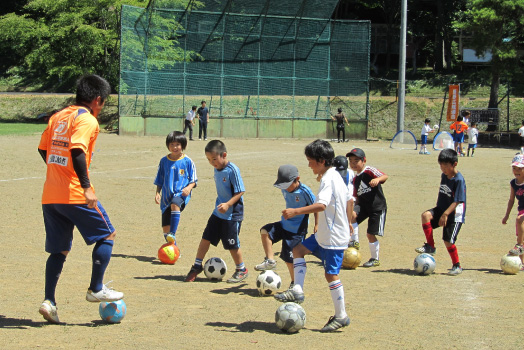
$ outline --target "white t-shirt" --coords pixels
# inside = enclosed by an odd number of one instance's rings
[[[477,144],[478,131],[476,128],[472,127],[470,129],[469,127],[467,131],[469,140],[468,141],[469,144]]]
[[[519,136],[524,137],[524,126],[520,127],[522,128],[519,128],[518,132]]]
[[[195,118],[195,111],[191,110],[186,114],[186,120],[191,121]]]
[[[422,126],[421,135],[424,136],[428,136],[429,132],[432,130],[433,130],[430,125],[426,124],[424,124],[423,128]]]
[[[319,213],[318,224],[318,230],[315,236],[318,243],[323,249],[347,249],[349,241],[349,225],[346,211],[347,207],[347,202],[352,198],[345,183],[340,175],[335,168],[329,168],[322,177],[320,184],[319,191],[315,203],[319,203],[326,206],[325,210]]]

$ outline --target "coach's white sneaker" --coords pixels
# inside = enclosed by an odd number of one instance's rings
[[[54,305],[48,300],[44,300],[39,309],[39,313],[49,322],[51,323],[58,324],[60,323],[57,313],[57,307]]]
[[[122,299],[125,295],[121,292],[119,292],[109,288],[105,285],[103,285],[102,289],[96,293],[91,290],[88,290],[86,294],[86,300],[90,302],[107,302],[116,301]]]

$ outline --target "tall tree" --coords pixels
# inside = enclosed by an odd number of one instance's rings
[[[489,104],[488,108],[496,108],[498,104],[498,95],[501,77],[515,73],[515,68],[519,66],[517,51],[524,41],[524,0],[470,0],[468,4],[468,8],[465,14],[465,21],[459,24],[459,27],[472,34],[472,39],[471,44],[479,56],[489,51],[492,53],[491,67],[492,77]]]

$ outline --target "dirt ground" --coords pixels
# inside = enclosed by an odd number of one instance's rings
[[[353,141],[343,144],[333,143],[337,155],[344,154],[355,145],[366,150],[369,165],[375,166],[390,176],[384,187],[388,208],[385,237],[381,239],[381,267],[369,269],[361,267],[340,272],[352,325],[340,332],[325,334],[318,332],[334,312],[323,269],[313,257],[308,258],[304,308],[307,314],[307,327],[294,336],[281,333],[273,321],[279,303],[270,297],[259,297],[255,288],[256,273],[252,268],[264,258],[258,228],[269,222],[277,221],[285,204],[279,191],[273,185],[279,164],[293,163],[299,168],[301,180],[316,192],[319,187],[303,155],[304,146],[312,140],[225,140],[230,160],[240,167],[245,185],[245,217],[241,232],[241,246],[250,274],[245,283],[235,285],[198,278],[195,283],[184,283],[183,279],[192,265],[201,234],[212,211],[216,194],[212,176],[213,170],[205,158],[203,141],[190,142],[186,152],[196,163],[199,180],[191,201],[183,213],[177,237],[182,256],[175,266],[161,265],[156,259],[156,251],[163,242],[160,223],[160,211],[154,202],[154,179],[158,162],[167,153],[164,137],[125,137],[103,133],[98,140],[91,171],[92,182],[118,233],[106,279],[116,289],[124,292],[128,311],[123,323],[108,325],[99,320],[98,304],[85,302],[85,293],[90,280],[91,250],[77,234],[57,288],[57,299],[62,325],[48,325],[37,312],[43,297],[45,260],[44,243],[45,238],[40,200],[46,169],[37,151],[39,135],[0,137],[0,188],[2,197],[0,215],[1,269],[0,348],[5,349],[40,348],[67,349],[195,349],[273,349],[341,347],[351,349],[516,349],[522,347],[523,292],[524,272],[513,276],[501,274],[499,258],[515,244],[514,223],[502,226],[512,175],[510,164],[515,149],[478,148],[474,158],[459,158],[459,168],[467,182],[467,220],[459,235],[457,245],[464,272],[456,277],[445,275],[452,263],[437,230],[435,234],[437,246],[435,275],[423,277],[413,274],[414,249],[425,241],[420,222],[420,213],[436,204],[440,173],[435,150],[428,156],[420,156],[417,151],[392,150],[386,142]],[[230,275],[233,271],[233,262],[228,252],[213,246],[206,257],[219,256],[227,262]],[[363,263],[369,259],[364,222],[360,232]],[[286,287],[290,281],[284,264],[279,260],[278,270]]]

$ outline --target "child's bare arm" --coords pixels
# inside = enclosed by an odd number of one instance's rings
[[[157,186],[155,196],[155,200],[156,204],[160,204],[161,196],[161,191],[162,187],[161,186]]]
[[[507,208],[505,215],[502,220],[502,224],[506,224],[512,209],[514,204],[515,198],[515,193],[513,187],[511,187],[510,190],[510,196],[508,201]]]
[[[285,219],[289,219],[295,216],[299,215],[315,213],[321,212],[325,210],[326,206],[323,204],[318,203],[314,203],[314,204],[307,206],[299,208],[289,208],[282,211],[282,215],[283,215]]]
[[[350,234],[353,234],[353,227],[351,222],[352,220],[353,211],[354,207],[354,201],[352,197],[347,203],[347,207],[346,212],[350,230]]]
[[[456,208],[458,206],[459,202],[453,202],[444,212],[440,218],[439,221],[439,226],[443,227],[446,226],[447,221],[449,214],[453,212]]]
[[[193,182],[189,184],[183,189],[182,188],[182,193],[184,196],[188,196],[193,188],[197,185],[195,184],[197,183]]]
[[[371,187],[375,187],[379,184],[385,183],[388,178],[388,175],[386,174],[384,174],[370,181],[370,185]]]
[[[217,207],[217,208],[220,213],[224,213],[228,211],[230,207],[240,200],[241,196],[246,192],[241,192],[234,194],[230,200],[225,203],[220,203]]]

